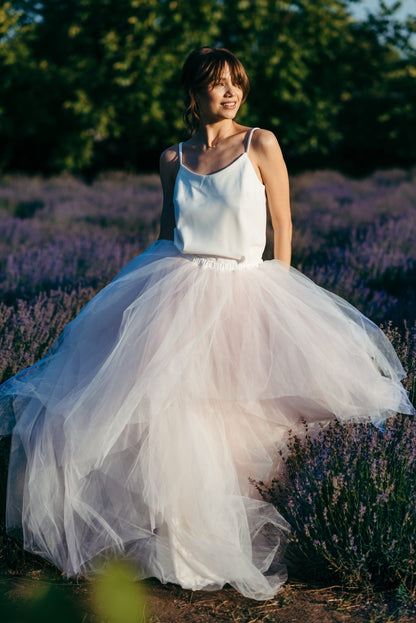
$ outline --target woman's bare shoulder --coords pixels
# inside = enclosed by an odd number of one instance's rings
[[[253,133],[252,140],[252,156],[261,168],[268,163],[275,163],[284,161],[281,149],[277,139],[274,133],[268,130],[258,129]]]
[[[268,130],[259,129],[253,133],[252,142],[252,148],[250,152],[250,156],[255,166],[259,169],[263,182],[267,186],[276,176],[276,172],[280,171],[282,175],[287,176],[287,171],[286,166],[280,146],[274,133]]]
[[[179,160],[179,146],[178,144],[167,147],[162,153],[160,157],[160,164],[168,166],[177,163]]]
[[[179,149],[178,145],[174,145],[169,147],[163,151],[160,157],[160,175],[162,180],[162,184],[167,183],[173,183],[179,168]]]
[[[265,150],[272,149],[278,147],[278,140],[273,132],[262,128],[258,128],[253,132],[252,139],[252,144],[255,149]]]

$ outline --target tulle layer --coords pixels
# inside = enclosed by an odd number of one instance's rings
[[[7,523],[9,531],[22,530],[26,548],[48,559],[70,575],[95,573],[109,554],[124,555],[135,561],[138,577],[154,576],[193,589],[216,589],[228,582],[249,598],[270,599],[286,579],[285,567],[279,565],[288,525],[273,506],[260,500],[248,478],[265,480],[277,465],[277,448],[283,447],[288,430],[298,428],[302,419],[312,423],[337,417],[341,420],[371,420],[378,426],[392,413],[413,411],[400,381],[405,374],[385,334],[348,303],[320,288],[300,273],[274,260],[251,268],[207,258],[194,258],[181,255],[171,242],[159,241],[131,263],[79,313],[43,360],[1,386],[3,434],[14,426],[8,488]],[[7,418],[12,406],[16,421]]]

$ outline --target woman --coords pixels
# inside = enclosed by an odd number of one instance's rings
[[[291,251],[291,232],[292,228],[289,201],[289,186],[286,168],[281,151],[274,134],[266,130],[257,129],[256,133],[251,137],[249,129],[238,124],[234,120],[241,105],[247,97],[249,89],[249,82],[243,66],[235,57],[221,50],[212,51],[210,47],[196,51],[189,56],[183,70],[183,81],[187,96],[186,120],[191,133],[194,126],[198,128],[192,138],[185,143],[186,149],[183,159],[191,170],[207,174],[223,169],[245,151],[248,151],[248,141],[251,140],[250,161],[259,181],[266,186],[268,205],[271,215],[275,235],[274,242],[275,258],[290,265]],[[164,194],[164,203],[160,238],[174,240],[175,219],[173,205],[173,196],[176,178],[179,167],[179,145],[166,149],[161,158],[161,177]],[[203,59],[207,65],[204,72]]]
[[[259,499],[248,478],[267,480],[290,427],[295,430],[303,418],[311,422],[331,419],[372,421],[379,425],[393,412],[414,412],[400,381],[404,372],[391,346],[381,331],[348,303],[323,290],[289,266],[291,230],[287,173],[277,141],[269,131],[243,127],[234,120],[248,92],[248,79],[240,62],[227,49],[203,48],[190,54],[183,68],[188,123],[197,130],[186,143],[166,149],[161,158],[161,175],[164,194],[160,239],[130,263],[76,316],[43,361],[6,382],[0,392],[15,414],[8,489],[7,529],[23,531],[25,548],[48,559],[70,575],[95,573],[109,555],[123,555],[136,563],[138,577],[155,576],[191,589],[216,589],[228,582],[247,597],[269,599],[287,578],[280,561],[288,525],[273,506]],[[274,229],[275,260],[263,262],[267,202]]]

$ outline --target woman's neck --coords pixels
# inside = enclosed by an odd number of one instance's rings
[[[193,137],[192,142],[195,144],[199,144],[207,149],[215,148],[218,143],[237,132],[237,123],[236,125],[233,120],[223,120],[213,123],[201,125]]]

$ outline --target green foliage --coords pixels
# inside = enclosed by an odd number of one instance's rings
[[[139,584],[135,582],[133,572],[127,564],[114,562],[108,566],[100,579],[96,579],[92,584],[92,610],[89,614],[89,620],[102,621],[108,623],[145,623],[145,596]],[[41,581],[34,586],[22,581],[21,592],[26,596],[16,603],[4,595],[0,595],[0,603],[1,621],[11,623],[83,623],[88,615],[83,610],[80,603],[71,599],[64,587]]]
[[[73,602],[68,597],[61,588],[48,586],[47,584],[38,584],[35,590],[32,590],[29,598],[16,604],[11,601],[4,595],[0,597],[1,620],[8,623],[50,623],[58,621],[61,623],[82,623],[83,619],[81,613]]]
[[[125,563],[114,563],[110,565],[102,579],[95,582],[94,589],[94,601],[96,610],[99,615],[104,618],[110,623],[142,623],[145,619],[145,602],[144,595],[138,583],[134,581],[134,571]]]
[[[362,169],[379,164],[401,164],[412,161],[416,155],[414,77],[416,72],[415,53],[410,35],[416,29],[416,20],[397,22],[394,8],[388,9],[382,2],[380,10],[362,23],[354,22],[350,14],[351,0],[227,0],[207,0],[201,4],[187,0],[43,0],[19,0],[3,3],[0,9],[0,65],[4,77],[0,99],[0,138],[5,143],[0,168],[16,167],[49,171],[98,169],[104,166],[134,168],[156,164],[155,155],[170,142],[176,142],[182,131],[182,95],[179,82],[180,67],[190,50],[201,45],[224,45],[236,52],[247,66],[252,83],[252,93],[241,113],[241,121],[273,129],[277,133],[289,161],[316,165],[335,161],[346,167],[346,157]]]

